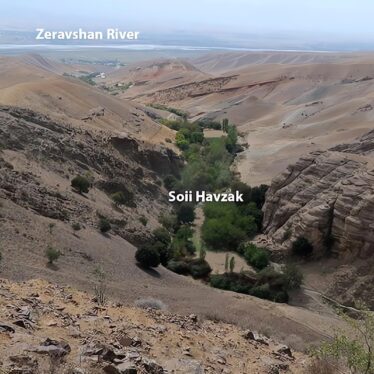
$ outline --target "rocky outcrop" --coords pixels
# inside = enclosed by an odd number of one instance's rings
[[[67,222],[76,222],[93,227],[97,226],[98,215],[105,216],[113,223],[113,231],[134,244],[138,244],[147,239],[151,228],[139,223],[139,218],[144,216],[156,220],[162,210],[168,210],[166,190],[162,188],[162,174],[172,173],[177,174],[182,160],[170,150],[162,147],[145,143],[131,137],[118,137],[116,133],[109,133],[76,127],[63,123],[56,123],[49,118],[31,110],[13,107],[0,106],[0,196],[9,200],[42,216]],[[69,181],[77,175],[85,175],[90,180],[92,193],[90,198],[83,199],[71,190]],[[118,209],[113,209],[110,195],[116,192],[123,192],[129,201]],[[133,216],[135,208],[137,217],[131,221],[133,227],[126,225],[127,217]],[[96,198],[99,193],[105,193],[107,198]],[[150,207],[149,201],[153,202]]]
[[[324,152],[315,152],[301,159],[295,164],[288,167],[286,171],[274,178],[267,193],[266,202],[263,208],[264,216],[263,224],[264,232],[278,245],[286,251],[297,237],[303,236],[310,240],[314,246],[316,255],[322,255],[326,250],[330,250],[339,256],[357,258],[367,258],[374,255],[374,171],[372,162],[374,157],[374,130],[351,144],[345,144]]]
[[[243,331],[239,327],[216,321],[202,320],[195,315],[183,316],[149,308],[139,309],[108,301],[105,305],[98,305],[89,294],[76,291],[70,287],[63,287],[37,280],[25,282],[21,284],[0,280],[0,304],[4,306],[0,311],[0,347],[1,367],[7,373],[20,373],[29,374],[36,373],[115,374],[156,374],[179,373],[191,374],[236,373],[301,373],[308,359],[305,355],[292,351],[289,347],[281,345],[274,340],[250,331]],[[33,321],[33,326],[26,325],[22,326],[16,323],[20,313]]]

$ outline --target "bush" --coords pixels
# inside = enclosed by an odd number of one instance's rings
[[[144,216],[143,216],[139,217],[140,224],[141,222],[143,226],[146,226],[148,222],[148,219]]]
[[[164,185],[166,189],[170,191],[171,190],[175,189],[175,185],[176,186],[178,181],[176,177],[172,175],[167,175],[163,180]]]
[[[177,212],[177,218],[180,223],[191,223],[194,221],[195,217],[194,206],[191,204],[187,203],[183,203],[178,207]]]
[[[55,260],[56,261],[57,261],[61,254],[61,252],[50,246],[46,249],[45,254],[47,258],[49,264],[53,264]]]
[[[295,241],[293,242],[292,247],[292,253],[297,256],[303,257],[307,257],[311,255],[313,251],[313,247],[311,243],[304,237],[300,237]]]
[[[338,369],[340,365],[336,362],[330,359],[325,358],[321,358],[319,359],[315,359],[311,362],[310,363],[306,369],[306,373],[304,374],[337,374],[342,373],[342,371]]]
[[[130,191],[124,189],[120,191],[117,191],[111,194],[110,197],[117,206],[124,205],[130,207],[136,207],[136,205],[134,201],[134,194]]]
[[[169,232],[166,228],[160,227],[153,231],[153,236],[156,242],[157,241],[158,241],[166,245],[166,246],[170,245],[171,241],[171,236]]]
[[[171,214],[167,213],[162,215],[159,217],[159,223],[170,232],[174,232],[177,229],[178,225],[177,217],[175,214]]]
[[[160,262],[163,266],[167,266],[167,264],[171,257],[170,250],[169,251],[170,246],[160,241],[154,241],[156,242],[148,243],[146,246],[149,248],[155,249],[158,253],[160,258]]]
[[[267,267],[269,263],[269,256],[267,251],[261,248],[259,248],[255,245],[253,244],[249,244],[249,246],[245,247],[243,251],[244,256],[248,264],[249,264],[258,270],[261,270]]]
[[[72,187],[81,194],[83,193],[87,193],[89,192],[90,184],[89,180],[85,177],[79,175],[72,179],[71,184]]]
[[[286,241],[291,238],[292,234],[292,231],[289,227],[284,233],[282,239],[283,242]]]
[[[285,286],[287,290],[292,290],[300,288],[301,285],[303,280],[303,275],[299,269],[293,264],[288,264],[284,267],[283,272],[283,274],[285,282]]]
[[[146,309],[149,308],[157,310],[166,310],[167,308],[165,304],[160,300],[149,297],[150,298],[140,299],[135,302],[135,305],[140,308]]]
[[[81,230],[81,227],[79,223],[74,223],[73,222],[72,227],[74,231],[78,231]]]
[[[139,264],[146,268],[151,268],[159,266],[160,262],[160,257],[159,253],[156,249],[151,246],[147,245],[149,246],[144,246],[139,248],[136,252],[135,257]]]
[[[211,273],[212,269],[206,260],[196,259],[191,261],[189,265],[190,273],[193,277],[197,279],[206,277]]]
[[[267,268],[255,275],[251,273],[244,272],[238,273],[229,273],[210,275],[210,282],[211,286],[218,288],[246,294],[273,301],[283,303],[288,302],[288,295],[284,280],[283,274],[279,273],[272,269]]]
[[[331,358],[337,360],[341,360],[350,369],[349,373],[361,373],[370,374],[374,373],[374,365],[372,348],[374,345],[374,316],[373,312],[363,305],[359,305],[355,318],[349,316],[340,311],[341,316],[350,327],[343,331],[337,331],[333,339],[324,343],[312,353],[317,357],[321,359]],[[345,333],[349,330],[349,334]]]
[[[178,132],[176,135],[176,143],[177,147],[181,149],[182,150],[186,150],[188,147],[189,143],[183,134],[184,133]]]
[[[113,201],[117,206],[121,205],[125,205],[127,203],[127,199],[125,195],[122,191],[118,191],[110,195],[110,196]]]
[[[189,265],[186,261],[182,260],[170,260],[167,265],[167,268],[172,271],[178,274],[183,275],[188,275],[190,271]]]
[[[101,217],[99,223],[99,228],[102,233],[106,233],[110,231],[111,229],[111,225],[108,219],[104,217]]]

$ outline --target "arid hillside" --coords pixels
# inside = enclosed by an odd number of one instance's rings
[[[160,104],[181,109],[188,112],[191,119],[206,118],[217,120],[227,118],[238,127],[249,147],[239,158],[237,168],[244,181],[252,185],[267,183],[290,163],[295,161],[304,153],[320,149],[324,150],[332,146],[352,140],[373,128],[373,100],[374,68],[372,55],[317,53],[312,54],[268,52],[269,53],[234,53],[222,55],[212,55],[192,61],[198,68],[212,75],[192,82],[177,83],[170,87],[171,80],[166,88],[162,86],[155,90],[151,83],[141,87],[133,86],[126,90],[123,96],[136,102]],[[226,67],[224,71],[219,66]]]
[[[191,64],[185,61],[175,59],[171,60],[163,60],[133,64],[129,66],[115,70],[107,74],[104,80],[99,79],[95,80],[99,83],[103,81],[109,86],[115,84],[125,86],[131,86],[132,90],[132,96],[138,94],[142,94],[143,92],[156,91],[176,86],[176,85],[188,83],[201,80],[210,76],[207,74],[203,73]],[[123,95],[126,96],[126,90]]]
[[[81,289],[92,290],[92,273],[99,264],[108,276],[108,294],[113,298],[125,303],[132,303],[139,298],[152,296],[160,299],[175,312],[211,315],[249,327],[255,326],[274,330],[274,334],[285,340],[292,336],[301,343],[309,344],[332,334],[333,328],[341,323],[332,313],[319,313],[286,305],[276,304],[248,296],[213,289],[201,283],[168,271],[162,267],[155,271],[146,272],[138,267],[134,258],[135,248],[131,243],[137,244],[146,241],[151,230],[156,227],[159,214],[168,209],[164,191],[160,184],[160,177],[177,167],[179,160],[171,151],[144,145],[132,138],[106,137],[88,130],[83,131],[51,120],[35,112],[11,107],[2,107],[0,115],[1,147],[0,190],[1,208],[2,275],[18,281],[39,277],[61,284],[71,284]],[[89,193],[81,195],[73,191],[70,184],[74,175],[88,173],[93,180]],[[48,266],[45,251],[50,246],[63,253],[55,266]],[[121,190],[130,200],[119,208],[113,205],[110,194]],[[112,229],[107,235],[100,232],[99,225],[103,216],[111,223]]]
[[[169,138],[173,139],[173,132],[155,122],[143,112],[143,106],[118,99],[111,95],[70,75],[78,72],[76,67],[55,62],[36,55],[27,55],[18,57],[0,57],[0,104],[29,108],[47,115],[56,120],[63,121],[85,127],[92,127],[96,129],[115,131],[119,134],[131,135],[139,139],[158,144]]]
[[[142,373],[154,374],[173,373],[212,373],[264,374],[271,373],[303,373],[310,361],[308,357],[270,339],[248,330],[243,330],[230,324],[200,318],[195,315],[183,316],[164,311],[123,306],[119,303],[110,302],[103,306],[98,305],[90,295],[77,291],[70,287],[61,287],[42,281],[34,280],[19,284],[2,280],[0,286],[0,345],[1,367],[8,373],[52,373],[59,374],[82,373],[92,374],[105,373],[109,374]],[[152,301],[144,300],[138,305],[163,307]]]

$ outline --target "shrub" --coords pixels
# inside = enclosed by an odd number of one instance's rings
[[[187,203],[183,203],[178,207],[177,212],[177,218],[180,223],[191,223],[194,221],[195,217],[194,206],[191,204]]]
[[[197,279],[200,278],[204,278],[208,276],[211,272],[212,270],[210,266],[207,261],[199,259],[195,259],[190,262],[189,267],[190,273],[193,277]]]
[[[89,180],[86,177],[79,175],[72,179],[71,184],[72,187],[81,194],[83,193],[87,193],[89,192],[90,184]]]
[[[107,300],[107,291],[106,278],[106,274],[102,267],[101,266],[97,266],[93,272],[93,274],[95,278],[95,284],[94,288],[95,298],[96,302],[100,305],[105,305]]]
[[[163,266],[167,266],[168,261],[170,260],[171,256],[169,248],[170,248],[169,244],[166,244],[160,241],[157,241],[153,242],[146,244],[147,247],[156,250],[158,253],[160,258],[160,262]]]
[[[149,246],[144,246],[139,248],[136,252],[135,257],[139,264],[146,268],[150,268],[159,266],[160,262],[160,257],[159,253],[156,249],[151,246],[147,245]]]
[[[283,272],[283,274],[285,282],[285,286],[287,290],[292,290],[300,288],[301,285],[303,280],[303,275],[299,269],[293,264],[288,264],[284,267]]]
[[[350,327],[348,335],[345,331],[337,332],[332,340],[324,343],[313,352],[315,356],[321,359],[329,358],[341,360],[345,363],[352,373],[361,373],[370,374],[374,373],[374,364],[372,347],[374,346],[374,315],[372,311],[367,309],[366,306],[359,307],[359,319],[353,318],[340,312],[342,318],[347,322]]]
[[[148,222],[148,219],[144,216],[143,216],[139,217],[140,224],[141,222],[143,226],[146,226]]]
[[[171,242],[171,236],[169,232],[166,228],[160,227],[153,231],[153,236],[156,242],[157,241],[158,241],[168,246]]]
[[[176,143],[177,147],[181,149],[182,150],[186,150],[188,147],[189,143],[185,137],[183,133],[179,132],[176,135]]]
[[[283,242],[291,238],[292,234],[292,232],[290,228],[288,228],[284,233],[282,239]]]
[[[106,233],[110,231],[111,229],[111,225],[108,219],[104,217],[101,217],[99,223],[99,228],[102,233]]]
[[[47,258],[49,264],[53,264],[55,260],[56,261],[57,261],[61,254],[61,252],[50,246],[46,249],[45,254]]]
[[[118,191],[110,195],[110,196],[113,201],[117,206],[121,205],[125,205],[128,201],[125,195],[122,191]]]
[[[284,289],[282,281],[282,274],[273,271],[271,272],[267,272],[263,274],[258,274],[257,277],[250,276],[245,273],[228,273],[211,275],[210,280],[211,286],[218,288],[246,294],[273,301],[283,303],[288,302],[288,295],[286,290]]]
[[[251,243],[249,246],[245,247],[243,251],[244,256],[248,264],[249,264],[258,270],[261,270],[267,267],[269,263],[269,256],[267,251],[261,248],[259,248],[255,245]]]
[[[150,298],[140,299],[135,302],[135,305],[140,308],[146,309],[149,308],[157,310],[166,310],[167,308],[165,304],[160,300],[149,297]]]
[[[175,214],[171,214],[167,213],[162,215],[159,217],[159,223],[164,227],[170,232],[174,232],[177,228],[178,226],[177,217]]]
[[[257,286],[252,288],[251,293],[253,296],[258,297],[264,299],[270,299],[271,294],[270,289],[270,287],[268,283],[265,283],[265,284]]]
[[[134,202],[134,194],[130,191],[119,191],[112,193],[110,196],[113,201],[117,206],[124,205],[128,206],[129,207],[136,207],[136,205]]]
[[[164,185],[167,190],[173,190],[177,184],[178,181],[176,177],[172,175],[167,175],[163,180]]]
[[[172,271],[178,274],[183,275],[188,275],[190,271],[189,265],[186,261],[182,260],[170,260],[167,265],[167,268]]]
[[[293,242],[292,247],[292,253],[297,256],[303,257],[307,257],[311,255],[313,251],[313,247],[311,243],[304,237],[300,237],[295,241]]]
[[[316,359],[312,360],[306,369],[306,374],[336,374],[341,373],[343,372],[339,370],[339,365],[335,362],[326,358],[319,358],[321,359]]]
[[[78,231],[81,230],[81,227],[79,223],[74,223],[73,222],[72,227],[74,231]]]

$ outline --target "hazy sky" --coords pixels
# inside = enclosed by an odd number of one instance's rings
[[[318,38],[324,35],[329,38],[369,41],[374,40],[374,0],[188,0],[100,0],[0,0],[0,27],[6,27],[28,29],[32,30],[37,27],[46,27],[56,29],[118,27],[125,30],[131,28],[140,31],[153,31],[166,32],[176,30],[219,33],[230,32],[253,33],[288,33],[303,34]]]

